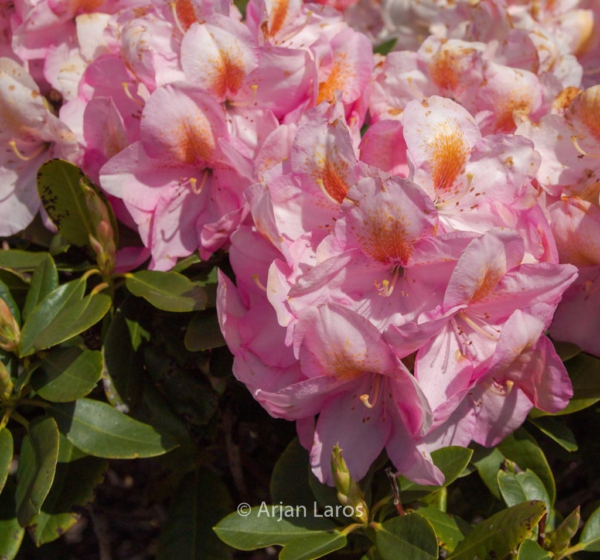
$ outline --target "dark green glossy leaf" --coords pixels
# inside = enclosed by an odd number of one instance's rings
[[[37,176],[37,182],[38,192],[44,208],[62,236],[69,242],[79,246],[84,246],[88,244],[90,235],[95,235],[96,228],[87,205],[85,193],[83,186],[91,183],[78,167],[64,160],[55,159],[47,162],[41,166]]]
[[[141,313],[138,298],[128,297],[122,305],[116,310],[106,334],[102,350],[104,358],[103,384],[107,398],[112,405],[126,412],[133,408],[139,401],[141,393],[143,380],[143,359],[138,350],[143,338],[147,338],[147,334],[139,323]]]
[[[491,558],[503,559],[533,532],[539,521],[546,511],[545,503],[539,501],[532,501],[519,504],[499,512],[475,526],[472,531],[464,540],[460,542],[452,555],[447,560],[472,560],[476,558],[486,559]]]
[[[559,420],[549,416],[547,417],[542,417],[528,420],[541,431],[569,452],[573,452],[579,450],[573,433],[570,428]]]
[[[445,476],[445,480],[442,486],[424,486],[416,484],[402,476],[398,477],[404,501],[412,501],[420,497],[424,494],[429,494],[438,490],[439,488],[446,487],[456,480],[462,473],[468,464],[473,454],[473,450],[461,447],[447,447],[434,451],[431,455],[433,462],[442,472]]]
[[[12,476],[7,482],[4,490],[0,495],[0,560],[14,560],[18,553],[26,530],[20,526],[16,516],[16,485]]]
[[[65,307],[58,313],[48,326],[35,337],[33,343],[34,347],[38,350],[46,349],[61,343],[85,331],[100,321],[108,311],[112,305],[112,299],[107,295],[97,293],[86,296],[82,300]]]
[[[21,324],[21,313],[18,305],[13,297],[9,288],[5,283],[0,280],[0,299],[4,300],[12,315],[16,320],[19,325]]]
[[[70,347],[72,348],[57,348],[50,351],[44,356],[41,367],[33,376],[31,384],[41,397],[52,402],[69,402],[85,396],[92,391],[101,377],[103,364],[101,352]]]
[[[308,535],[293,540],[284,546],[279,556],[279,560],[312,560],[320,558],[345,547],[347,543],[346,536],[336,533],[320,533]]]
[[[532,540],[525,539],[519,548],[519,551],[516,560],[551,560],[552,558],[549,552],[543,549],[537,542]]]
[[[425,518],[416,513],[390,519],[376,530],[375,540],[378,551],[384,560],[396,560],[403,558],[414,560],[438,560],[438,544],[435,532],[430,522]]]
[[[283,545],[297,538],[316,532],[332,532],[336,527],[330,520],[321,517],[317,518],[313,517],[310,511],[304,512],[301,506],[297,508],[285,506],[263,504],[246,511],[247,515],[243,515],[237,512],[232,513],[219,522],[214,529],[219,538],[228,545],[240,550],[252,550],[278,544]]]
[[[22,329],[19,350],[20,357],[25,357],[32,354],[37,350],[34,346],[34,341],[39,334],[43,332],[58,314],[65,308],[82,300],[84,295],[86,286],[85,282],[79,279],[67,283],[60,286],[49,294],[32,310],[24,324]]]
[[[463,540],[467,534],[471,531],[471,526],[461,518],[443,512],[433,506],[421,507],[417,510],[417,513],[428,520],[433,527],[440,547],[450,552],[454,551],[459,542]]]
[[[480,446],[476,446],[474,451],[473,460],[473,464],[476,468],[481,478],[494,497],[501,500],[501,496],[497,481],[497,476],[501,466],[506,457],[496,448],[489,449]]]
[[[270,490],[272,502],[290,505],[304,505],[308,508],[313,509],[315,499],[308,482],[309,464],[309,452],[302,447],[297,436],[288,446],[279,458],[273,470],[270,483]]]
[[[205,291],[186,277],[176,272],[164,272],[145,270],[126,274],[126,286],[131,293],[146,300],[155,307],[164,311],[177,312],[187,312],[205,309],[207,299]]]
[[[89,454],[98,457],[119,459],[149,457],[161,455],[177,445],[168,437],[157,432],[154,428],[127,416],[107,404],[98,401],[87,399],[79,399],[75,403],[61,404],[54,404],[48,408],[48,413],[55,418],[59,429],[74,445]]]
[[[184,476],[176,492],[168,514],[167,521],[162,531],[157,560],[224,560],[232,558],[228,549],[213,532],[212,528],[231,508],[231,499],[226,487],[219,477],[208,470],[204,469],[191,472]]]
[[[556,487],[553,475],[547,460],[542,450],[533,437],[524,429],[524,428],[520,428],[516,431],[507,437],[499,444],[498,448],[505,457],[517,463],[522,470],[529,469],[535,473],[543,483],[548,493],[551,504],[554,504],[556,493]]]
[[[94,500],[94,487],[101,483],[109,463],[103,459],[88,456],[75,447],[61,434],[59,451],[55,477],[50,491],[42,506],[40,513],[33,518],[29,528],[29,532],[37,546],[50,542],[58,538],[72,526],[76,523],[80,516],[75,510],[78,507],[85,507]]]
[[[309,470],[308,479],[309,477],[309,486],[318,505],[322,508],[332,507],[334,508],[340,504],[335,487],[329,486],[320,482],[311,470]]]
[[[581,550],[596,552],[600,552],[600,507],[594,511],[585,524],[580,537],[578,545]]]
[[[13,438],[11,432],[5,427],[0,430],[0,494],[1,494],[6,482],[13,457]]]
[[[12,270],[28,272],[33,271],[37,268],[43,259],[46,258],[47,253],[43,252],[33,252],[21,250],[0,250],[0,268],[4,268]]]
[[[59,448],[59,434],[56,422],[53,418],[46,416],[36,418],[30,422],[28,432],[24,439],[22,444],[17,474],[18,484],[16,496],[17,512],[17,517],[21,526],[27,526],[34,516],[40,512],[43,503],[50,490],[55,474]]]
[[[193,317],[187,328],[184,340],[185,346],[187,350],[193,352],[202,351],[219,347],[225,346],[226,342],[221,332],[216,312],[207,311]]]
[[[28,291],[29,291],[29,284],[24,277],[21,277],[18,273],[14,273],[0,268],[0,279],[9,290],[12,297],[20,309],[24,306]]]
[[[37,304],[42,301],[45,297],[58,287],[58,274],[53,258],[48,254],[44,254],[45,256],[36,269],[32,277],[30,286],[23,310],[23,318],[26,320]]]
[[[551,511],[550,499],[547,491],[543,483],[536,474],[529,470],[515,474],[510,472],[499,471],[498,476],[498,484],[503,498],[506,504],[510,507],[526,501],[537,500],[543,501],[546,505],[547,510]]]
[[[162,351],[155,347],[146,347],[144,353],[148,373],[173,410],[191,424],[198,426],[207,424],[218,408],[218,395],[206,379],[197,372],[182,367],[177,364],[176,360],[165,355]]]

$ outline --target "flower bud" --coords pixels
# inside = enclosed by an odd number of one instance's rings
[[[368,508],[364,498],[364,494],[360,487],[352,478],[350,474],[346,463],[342,455],[342,451],[337,443],[334,447],[331,458],[331,465],[334,482],[337,492],[337,497],[342,505],[352,507],[353,511],[352,517],[356,520],[366,524],[368,521]]]
[[[10,309],[4,300],[0,298],[0,348],[10,352],[14,351],[18,346],[20,338],[20,328]]]
[[[85,186],[85,190],[87,205],[96,229],[95,235],[90,235],[90,244],[96,254],[97,263],[103,275],[110,275],[114,270],[116,259],[116,248],[114,234],[109,211],[105,202],[101,199],[93,188]]]

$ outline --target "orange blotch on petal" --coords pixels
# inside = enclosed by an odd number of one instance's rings
[[[357,238],[364,252],[381,263],[400,263],[404,264],[409,260],[414,247],[414,243],[407,233],[407,219],[399,207],[387,207],[385,208],[375,208],[369,213],[364,216],[362,229],[357,234]]]
[[[197,22],[197,18],[192,1],[190,0],[175,0],[175,8],[178,20],[185,31],[189,29],[193,23]]]
[[[214,61],[215,70],[212,76],[211,82],[211,88],[215,94],[220,97],[226,97],[228,94],[235,95],[243,85],[246,73],[242,57],[239,52],[226,51],[220,50],[220,59]]]
[[[203,164],[210,161],[215,149],[215,139],[210,125],[204,116],[199,116],[195,122],[188,119],[183,120],[179,123],[174,131],[176,141],[172,146],[170,150],[176,162],[190,165],[197,164]]]
[[[273,4],[273,8],[269,16],[269,24],[268,35],[272,37],[278,33],[283,28],[289,8],[289,0],[274,0]]]
[[[487,266],[480,276],[477,282],[477,287],[471,298],[471,302],[477,302],[482,300],[489,296],[496,287],[504,274],[504,270],[503,267],[497,267]]]
[[[346,53],[338,53],[335,57],[332,69],[327,79],[319,84],[319,88],[317,100],[317,105],[323,101],[333,101],[336,90],[344,91],[346,84],[353,79],[354,73],[351,66],[346,59]]]
[[[447,192],[452,188],[467,161],[470,154],[470,148],[466,140],[461,132],[446,122],[439,128],[439,132],[434,137],[429,146],[431,157],[432,176],[434,187],[436,191]]]
[[[455,52],[447,50],[442,50],[429,65],[429,70],[432,81],[441,89],[456,90],[461,83],[461,76],[464,71],[459,64],[462,57],[471,53],[474,49],[461,49]]]

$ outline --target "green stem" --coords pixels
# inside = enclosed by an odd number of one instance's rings
[[[9,418],[11,418],[23,425],[26,429],[29,429],[29,421],[27,420],[21,415],[17,412],[13,410],[12,411]]]
[[[356,523],[347,526],[342,530],[338,533],[341,535],[345,536],[349,534],[355,530],[359,528],[363,528],[365,526],[361,523]]]
[[[568,549],[563,552],[561,558],[563,558],[571,555],[577,552],[579,552],[585,550],[584,546],[580,545],[582,544],[578,544],[568,548]]]
[[[44,408],[47,408],[51,406],[49,403],[36,399],[21,399],[18,404],[21,405],[27,405],[36,406]]]
[[[390,503],[393,496],[389,495],[383,498],[376,503],[371,509],[371,513],[373,518],[374,518],[375,514],[384,506]]]

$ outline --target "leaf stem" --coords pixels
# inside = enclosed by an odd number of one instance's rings
[[[44,408],[47,408],[51,406],[49,403],[36,399],[21,399],[19,402],[20,405],[27,405],[36,406]]]
[[[357,529],[360,528],[364,527],[364,524],[360,523],[354,523],[356,524],[351,524],[347,526],[342,530],[339,533],[340,535],[345,536]]]
[[[22,415],[17,412],[13,410],[12,411],[9,418],[11,418],[23,425],[26,429],[29,429],[29,421],[25,419]]]

